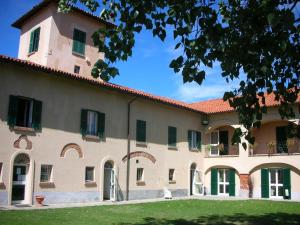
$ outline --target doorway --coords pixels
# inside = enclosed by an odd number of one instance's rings
[[[190,195],[202,195],[203,193],[203,180],[201,171],[197,170],[197,167],[195,163],[193,163],[190,168]]]
[[[22,153],[22,154],[17,155],[14,161],[13,168],[12,186],[12,190],[11,194],[12,204],[28,204],[29,202],[29,181],[28,177],[30,162],[29,156],[26,154]]]
[[[229,169],[218,169],[218,194],[221,195],[229,195]]]
[[[104,182],[103,189],[104,187],[103,194],[103,199],[105,200],[109,200],[114,201],[115,199],[115,170],[114,170],[112,162],[109,162],[109,161],[105,163],[104,168]]]

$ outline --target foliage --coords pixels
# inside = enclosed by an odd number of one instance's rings
[[[135,41],[135,35],[139,33],[144,29],[152,31],[154,37],[164,41],[167,34],[171,32],[176,43],[174,49],[182,49],[182,55],[171,61],[170,66],[175,72],[182,72],[183,82],[189,82],[196,81],[200,86],[205,78],[204,67],[213,67],[215,62],[219,62],[222,70],[221,76],[229,83],[234,80],[240,78],[239,87],[231,91],[224,93],[223,99],[229,103],[238,113],[240,122],[248,130],[244,132],[240,129],[235,130],[233,143],[239,143],[241,136],[245,136],[250,143],[254,143],[254,138],[251,134],[250,127],[260,127],[263,114],[268,113],[265,104],[265,95],[273,93],[276,100],[280,102],[279,112],[282,118],[289,118],[295,116],[291,105],[296,101],[299,91],[300,81],[299,77],[300,65],[300,18],[295,12],[299,0],[158,0],[154,1],[144,0],[101,0],[101,4],[95,0],[78,0],[93,11],[99,7],[103,9],[102,17],[107,20],[116,21],[116,28],[100,29],[93,35],[94,44],[105,54],[105,61],[100,60],[95,65],[92,71],[92,75],[107,81],[119,74],[118,69],[113,66],[118,60],[125,61],[131,56]],[[68,4],[78,2],[75,0],[60,0],[60,11],[68,11]],[[240,76],[243,71],[245,78]]]

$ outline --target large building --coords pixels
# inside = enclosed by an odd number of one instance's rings
[[[289,123],[299,127],[300,110],[299,105],[300,97],[294,107],[297,117],[290,120],[282,120],[278,114],[277,108],[279,104],[271,94],[267,96],[268,113],[264,118],[260,129],[252,130],[256,140],[256,145],[247,145],[246,151],[241,145],[231,145],[231,139],[234,129],[240,126],[236,112],[227,104],[220,99],[211,100],[189,104],[145,93],[140,91],[94,79],[90,75],[90,70],[97,59],[105,57],[93,46],[91,35],[98,28],[114,25],[75,7],[69,14],[58,14],[56,1],[42,1],[12,25],[21,30],[19,53],[18,59],[0,55],[0,82],[0,205],[25,204],[34,204],[36,195],[45,196],[45,203],[94,202],[107,200],[118,201],[137,199],[162,198],[167,190],[171,191],[172,196],[207,195],[258,198],[274,198],[300,200],[300,148],[299,139],[287,137],[286,128]]]

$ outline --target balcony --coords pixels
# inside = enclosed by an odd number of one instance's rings
[[[300,156],[300,140],[297,138],[291,138],[293,139],[288,139],[285,141],[274,141],[270,140],[269,142],[261,143],[255,143],[254,146],[250,146],[249,152],[249,156],[263,156],[290,155],[295,155],[299,154]]]
[[[227,143],[227,145],[222,144],[216,145],[210,144],[206,146],[205,153],[205,157],[235,157],[239,156],[239,150],[238,145],[230,145],[230,147]]]

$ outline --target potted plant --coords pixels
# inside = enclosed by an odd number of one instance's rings
[[[275,141],[271,141],[267,143],[268,150],[268,154],[270,155],[274,153],[275,152],[275,148],[276,144]]]
[[[44,206],[43,203],[43,202],[45,198],[44,196],[38,195],[36,196],[35,197],[37,204],[37,206]]]

